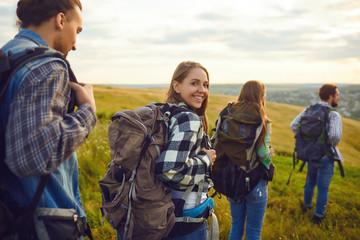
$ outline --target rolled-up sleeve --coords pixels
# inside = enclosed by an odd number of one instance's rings
[[[6,157],[5,161],[12,172],[20,177],[28,177],[50,173],[56,170],[60,164],[72,155],[85,140],[96,123],[96,115],[92,108],[87,104],[82,105],[74,113],[67,113],[67,107],[69,102],[70,92],[70,86],[68,82],[68,74],[64,65],[59,61],[52,61],[44,64],[36,68],[27,75],[19,91],[15,96],[10,106],[10,112],[6,132]]]
[[[295,117],[293,121],[290,123],[290,127],[293,132],[296,133],[298,125],[304,112],[307,110],[305,108],[299,115]]]

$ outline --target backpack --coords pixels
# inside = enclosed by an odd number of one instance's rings
[[[334,160],[334,154],[332,150],[327,142],[328,138],[327,127],[330,111],[336,111],[332,108],[318,104],[314,104],[307,108],[301,117],[300,121],[299,121],[295,135],[295,148],[293,154],[293,169],[295,169],[296,162],[303,161],[299,171],[302,171],[306,163],[311,164],[320,160],[325,156],[327,156]],[[342,165],[340,161],[338,162],[340,169],[341,175],[344,176]],[[291,171],[289,179],[287,184],[289,184],[292,171]]]
[[[214,148],[216,151],[217,157],[212,167],[211,178],[214,183],[214,189],[218,192],[240,203],[244,198],[258,183],[263,178],[271,180],[273,173],[273,165],[271,165],[271,170],[267,171],[266,167],[258,161],[255,148],[259,136],[262,130],[262,123],[260,114],[255,105],[251,103],[244,103],[239,102],[235,103],[230,103],[222,110],[216,123],[215,133],[210,140],[214,143]]]
[[[0,50],[0,99],[7,104],[9,109],[12,98],[16,93],[20,87],[22,83],[21,81],[11,82],[14,74],[28,63],[40,58],[51,57],[60,58],[67,64],[69,73],[70,81],[77,82],[76,78],[70,67],[70,65],[61,53],[48,47],[30,47],[21,52],[13,54],[9,51],[7,55],[4,51]],[[33,215],[38,212],[37,205],[46,186],[49,175],[43,175],[29,207],[16,207],[10,206],[4,201],[3,197],[6,187],[4,183],[0,181],[0,239],[17,234],[18,239],[27,239],[29,231],[36,231],[33,228]],[[82,217],[79,217],[79,221],[73,222],[68,225],[65,224],[61,227],[71,227],[66,230],[72,231],[76,235],[80,229],[76,224],[82,224],[80,234],[84,236],[86,235],[92,240],[91,230],[86,222]],[[4,161],[5,157],[5,136],[0,126],[0,167],[9,171],[10,171]],[[71,91],[71,99],[69,106],[69,111],[73,112],[75,105],[75,94]],[[6,124],[7,119],[1,116],[0,121],[6,121],[2,124]],[[57,222],[53,225],[58,225],[62,222]],[[49,220],[46,224],[51,224]],[[9,88],[9,91],[7,95],[6,94]]]
[[[167,236],[175,223],[174,205],[171,199],[170,191],[165,189],[162,181],[155,176],[154,169],[155,163],[168,137],[168,122],[172,116],[181,111],[186,111],[186,109],[167,104],[151,103],[134,111],[128,110],[124,110],[114,114],[108,130],[108,134],[112,158],[105,176],[99,181],[102,197],[102,203],[101,208],[102,214],[116,231],[118,238],[123,240],[128,239],[160,239]]]

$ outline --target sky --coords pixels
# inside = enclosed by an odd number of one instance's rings
[[[79,81],[94,84],[168,84],[177,65],[181,62],[187,60],[199,62],[209,71],[211,84],[242,83],[254,79],[270,84],[303,83],[339,83],[360,84],[360,0],[200,0],[185,0],[181,1],[167,0],[82,0],[83,8],[83,30],[77,37],[77,50],[69,53],[68,58]],[[0,45],[4,44],[17,33],[16,20],[16,0],[0,0]]]

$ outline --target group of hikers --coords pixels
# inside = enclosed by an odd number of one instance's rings
[[[122,162],[127,158],[122,151],[137,144],[136,134],[129,131],[124,140],[114,132],[114,138],[109,136],[113,159],[104,178],[99,182],[103,198],[102,212],[116,230],[118,239],[214,239],[219,237],[215,229],[217,224],[212,197],[208,193],[213,186],[216,192],[224,194],[228,198],[231,212],[231,227],[229,239],[260,239],[268,197],[268,183],[274,175],[274,166],[271,161],[274,156],[274,150],[270,145],[271,122],[266,113],[266,87],[262,82],[255,80],[247,81],[242,87],[237,101],[225,107],[219,115],[213,135],[209,138],[209,124],[206,112],[208,105],[210,80],[208,70],[198,62],[184,61],[179,64],[173,73],[165,103],[148,107],[148,114],[161,109],[161,120],[167,119],[160,135],[165,137],[164,142],[150,166],[150,178],[157,185],[164,195],[158,195],[167,203],[157,207],[166,209],[165,216],[154,215],[145,217],[138,217],[138,221],[145,221],[164,226],[159,234],[152,232],[137,232],[143,225],[138,223],[135,210],[145,212],[138,203],[148,196],[138,196],[140,176],[141,159],[147,152],[145,147],[132,153],[138,156],[131,167]],[[0,98],[1,120],[0,239],[81,239],[85,236],[92,237],[80,196],[78,160],[75,152],[85,141],[97,122],[95,101],[91,85],[77,82],[66,59],[68,52],[76,49],[76,35],[82,31],[82,5],[80,0],[18,0],[16,13],[18,18],[19,33],[1,48],[1,93]],[[315,104],[301,112],[290,124],[298,144],[295,149],[298,158],[307,162],[307,174],[302,211],[311,210],[315,185],[318,189],[313,224],[319,224],[324,220],[329,188],[334,171],[334,162],[343,160],[337,148],[342,136],[341,115],[332,108],[337,107],[340,96],[336,84],[324,84],[319,90],[320,103]],[[318,152],[306,145],[306,124],[314,119],[320,120],[322,141],[316,140],[309,145],[320,147]],[[146,147],[150,148],[157,138],[148,134]],[[123,118],[126,111],[113,116],[112,123]],[[127,194],[126,198],[121,198],[121,190]],[[210,218],[213,225],[209,231],[208,222]],[[122,211],[121,216],[117,214],[118,209]],[[121,128],[114,125],[114,131]],[[325,112],[319,117],[315,114]]]

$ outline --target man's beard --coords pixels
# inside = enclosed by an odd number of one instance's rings
[[[63,54],[66,59],[67,53],[64,53],[64,49],[59,39],[56,39],[54,42],[54,49],[62,53],[63,53]]]
[[[331,104],[332,107],[334,108],[338,106],[338,103],[333,100]]]

